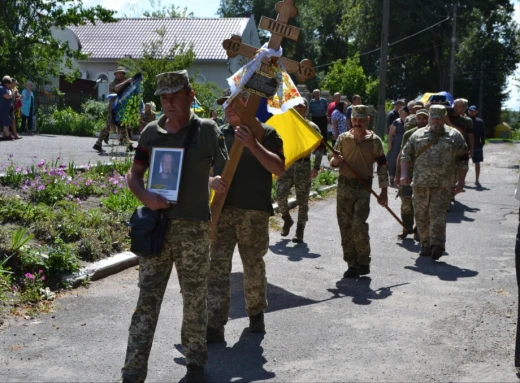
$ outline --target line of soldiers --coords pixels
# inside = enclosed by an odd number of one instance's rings
[[[176,267],[183,300],[183,314],[181,338],[187,366],[186,382],[204,382],[208,355],[207,344],[225,342],[225,326],[228,320],[230,305],[230,280],[233,253],[236,245],[243,263],[246,307],[251,332],[265,332],[264,312],[267,306],[267,282],[264,255],[268,252],[269,236],[269,218],[273,213],[271,197],[272,174],[278,176],[279,203],[284,221],[283,235],[287,235],[292,224],[285,200],[291,184],[295,183],[300,207],[295,242],[302,241],[308,208],[307,204],[311,177],[317,173],[322,159],[318,156],[312,171],[309,158],[296,163],[286,171],[282,140],[274,129],[264,124],[264,137],[260,142],[229,106],[225,108],[227,123],[219,128],[212,119],[200,119],[189,109],[195,96],[186,71],[158,74],[156,95],[160,96],[163,114],[158,120],[150,122],[142,131],[131,168],[127,177],[128,186],[140,201],[153,210],[168,209],[170,221],[161,254],[155,258],[140,258],[139,279],[139,298],[131,320],[126,357],[122,373],[123,382],[143,382],[147,375],[149,358],[162,301],[172,269]],[[348,265],[344,277],[355,277],[370,273],[370,248],[367,219],[369,214],[370,194],[343,160],[347,161],[371,186],[375,163],[381,190],[377,201],[385,207],[387,203],[388,171],[382,143],[379,137],[367,129],[369,119],[367,106],[355,105],[352,111],[353,129],[340,135],[336,143],[331,165],[339,168],[337,215],[342,238],[343,256]],[[431,182],[451,174],[465,148],[462,136],[455,130],[444,126],[441,107],[432,108],[429,127],[416,130],[403,149],[401,185],[409,185],[409,170],[413,163],[414,207],[425,216],[417,220],[421,240],[432,247],[432,253],[437,254],[436,247],[444,247],[433,207],[452,187]],[[159,147],[182,147],[189,133],[193,138],[184,153],[182,178],[179,189],[178,203],[172,204],[162,196],[146,190],[144,183],[145,174],[150,166],[152,149]],[[227,185],[220,176],[235,140],[245,146],[231,185]],[[219,193],[228,192],[215,232],[210,234],[209,189]],[[247,105],[250,93],[244,91],[237,96],[238,102]],[[436,147],[429,153],[424,148],[431,140]],[[297,106],[298,113],[305,116],[306,104]],[[230,96],[227,92],[217,102],[222,105]],[[458,192],[463,185],[459,173]]]

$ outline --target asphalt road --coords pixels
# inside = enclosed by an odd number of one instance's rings
[[[263,336],[248,333],[243,298],[241,263],[237,255],[234,259],[232,281],[233,300],[229,323],[226,328],[227,346],[209,346],[208,382],[238,382],[261,381],[284,382],[382,381],[518,381],[513,365],[517,302],[514,257],[514,240],[518,218],[518,202],[513,199],[520,160],[519,145],[491,144],[485,148],[485,164],[481,178],[482,190],[473,188],[473,169],[469,172],[467,192],[459,195],[448,216],[447,255],[437,264],[428,259],[418,259],[419,245],[410,239],[402,243],[395,238],[401,227],[372,200],[372,212],[369,218],[373,259],[371,277],[352,280],[341,279],[346,266],[342,261],[334,198],[313,203],[305,237],[307,244],[294,245],[272,231],[267,261],[269,306],[266,316],[267,333]],[[0,330],[0,374],[2,381],[25,382],[118,381],[125,354],[128,327],[137,297],[137,270],[134,268],[69,293],[57,300],[56,311],[31,320],[13,319]],[[159,321],[149,365],[148,382],[180,381],[185,373],[180,345],[181,301],[176,275],[172,274]],[[398,211],[398,200],[391,198],[391,207]]]
[[[93,165],[100,161],[104,163],[111,162],[116,158],[123,158],[134,154],[127,153],[125,147],[118,145],[118,139],[109,139],[109,145],[103,144],[103,148],[107,151],[104,153],[99,153],[92,148],[96,141],[96,137],[79,137],[43,134],[32,136],[22,136],[22,140],[6,141],[0,141],[0,166],[8,163],[8,156],[13,153],[11,160],[18,165],[25,167],[44,159],[48,162],[53,162],[59,157],[62,162],[66,164],[73,162],[75,166]],[[138,145],[134,140],[134,147]],[[116,134],[111,136],[115,138]]]

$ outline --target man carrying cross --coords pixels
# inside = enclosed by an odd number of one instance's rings
[[[264,257],[268,250],[269,238],[269,218],[273,213],[271,197],[272,174],[280,176],[285,169],[282,140],[273,128],[263,124],[264,136],[260,143],[255,137],[248,126],[244,125],[230,105],[225,110],[227,124],[220,128],[229,151],[237,141],[245,146],[239,161],[235,175],[230,185],[226,184],[220,176],[223,170],[220,166],[215,169],[216,176],[210,178],[210,186],[217,193],[228,193],[211,241],[210,252],[211,257],[208,290],[208,319],[207,342],[224,342],[224,327],[228,320],[230,304],[230,278],[234,248],[237,244],[244,269],[244,286],[247,312],[250,319],[249,331],[254,332],[265,332],[264,311],[267,306],[266,293],[267,284]],[[250,94],[246,91],[241,91],[236,99],[246,108]],[[229,90],[217,101],[220,106],[229,98]]]

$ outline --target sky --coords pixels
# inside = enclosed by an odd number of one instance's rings
[[[162,0],[160,5],[165,6],[173,3],[183,9],[187,7],[188,12],[193,12],[196,17],[218,17],[216,13],[221,0]],[[108,9],[112,9],[118,12],[118,16],[124,16],[135,17],[138,15],[128,14],[129,4],[138,4],[143,9],[150,8],[149,1],[145,0],[84,0],[84,5],[88,6],[101,5]],[[515,110],[520,110],[520,89],[515,85],[514,77],[520,78],[520,69],[518,65],[515,74],[508,79],[508,83],[507,92],[510,96],[508,100],[504,103],[504,107]],[[520,1],[516,0],[515,5],[514,19],[520,25]],[[520,81],[516,83],[520,84]]]

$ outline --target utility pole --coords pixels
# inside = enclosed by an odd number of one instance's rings
[[[379,75],[380,79],[378,97],[378,101],[377,128],[376,132],[379,137],[383,138],[386,131],[386,116],[385,109],[387,77],[388,40],[389,27],[390,5],[390,0],[384,0],[383,5],[383,23],[381,35],[381,45],[380,68],[380,73]]]
[[[484,66],[482,62],[481,64],[480,77],[479,92],[479,96],[478,113],[478,117],[482,119],[483,113],[483,91],[484,85],[483,87],[484,81],[484,72],[483,68]]]
[[[455,61],[456,39],[456,32],[457,10],[457,5],[458,4],[454,3],[453,8],[452,25],[451,48],[450,60],[449,79],[449,91],[453,97],[454,88],[455,66]]]

